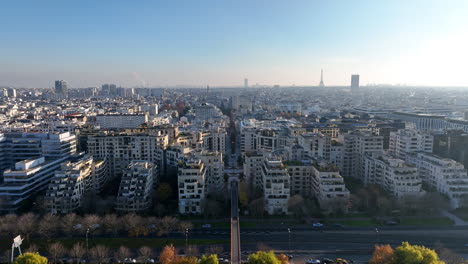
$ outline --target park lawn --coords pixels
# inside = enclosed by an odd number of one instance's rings
[[[401,219],[400,223],[401,225],[414,226],[449,226],[453,225],[453,221],[448,218],[444,217],[429,217],[427,218],[407,218]]]
[[[140,238],[104,238],[100,237],[98,238],[89,238],[89,245],[90,248],[96,245],[104,245],[110,248],[117,248],[121,246],[125,246],[132,249],[136,249],[145,246],[153,248],[161,248],[172,243],[176,247],[185,247],[185,239],[150,238],[146,237]],[[41,249],[46,249],[49,244],[56,242],[60,242],[67,248],[71,248],[76,243],[81,243],[84,247],[87,241],[83,238],[60,238],[48,240],[41,238],[34,238],[29,242],[25,241],[22,247],[25,249],[31,244],[35,244]],[[189,239],[188,242],[191,245],[200,245],[223,244],[228,244],[231,242],[226,239]],[[0,240],[0,249],[5,250],[11,247],[11,245],[8,241]]]

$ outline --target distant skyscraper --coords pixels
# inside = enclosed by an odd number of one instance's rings
[[[323,80],[323,68],[321,71],[321,77],[319,85],[319,87],[324,87],[325,86]]]
[[[66,94],[68,91],[68,89],[66,81],[62,80],[56,80],[55,83],[55,92],[61,94]]]
[[[244,87],[247,88],[248,86],[248,80],[246,77],[244,80]]]
[[[358,89],[359,87],[359,75],[352,75],[351,78],[351,89]]]

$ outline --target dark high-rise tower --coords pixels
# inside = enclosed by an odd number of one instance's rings
[[[56,80],[55,83],[55,92],[61,94],[66,94],[68,91],[68,89],[66,81],[62,80]]]
[[[354,90],[359,88],[359,78],[360,76],[356,74],[354,75],[352,75],[351,78],[351,89]]]
[[[321,71],[321,77],[319,85],[319,87],[324,87],[325,86],[323,80],[323,68]]]

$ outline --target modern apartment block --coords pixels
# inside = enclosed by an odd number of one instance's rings
[[[61,164],[69,158],[69,156],[65,156],[61,158],[53,160],[47,160],[43,157],[30,160],[24,160],[16,163],[14,169],[8,169],[3,172],[3,182],[0,186],[0,197],[1,205],[0,210],[2,211],[13,212],[18,209],[25,200],[35,194],[46,189],[55,172],[59,169]]]
[[[383,137],[370,132],[353,131],[349,133],[340,135],[339,137],[339,141],[343,146],[343,164],[340,170],[342,177],[352,177],[360,179],[363,179],[363,158],[366,153],[377,152],[379,153],[383,151]]]
[[[219,152],[197,151],[199,152],[194,152],[194,156],[200,159],[203,163],[206,168],[206,174],[205,178],[206,186],[206,193],[217,193],[225,191],[224,169],[223,154]]]
[[[338,168],[334,165],[324,161],[314,162],[312,169],[313,178],[312,179],[312,189],[319,204],[321,208],[326,209],[330,207],[335,207],[338,203],[342,205],[344,212],[348,208],[344,206],[348,203],[350,194],[348,190],[345,185],[343,177],[341,176]]]
[[[265,157],[264,153],[260,152],[246,152],[243,156],[243,173],[250,191],[252,193],[258,188],[262,188],[263,185],[262,180],[262,176],[261,171],[263,162]]]
[[[410,163],[415,165],[418,169],[421,179],[430,186],[434,188],[439,192],[449,197],[452,207],[457,208],[461,206],[462,201],[468,197],[468,178],[467,171],[462,164],[454,160],[437,156],[429,153],[421,152],[415,152],[407,155],[407,161]]]
[[[367,153],[364,158],[364,184],[375,184],[379,185],[393,196],[398,199],[410,196],[416,197],[423,194],[422,187],[422,181],[419,175],[418,170],[414,165],[411,165],[400,159],[391,158],[385,155],[378,153]]]
[[[290,177],[287,169],[280,159],[274,156],[265,157],[261,170],[264,196],[265,202],[265,209],[270,215],[277,214],[288,214],[288,203],[290,196]]]
[[[123,114],[118,113],[114,114],[96,115],[96,124],[103,129],[120,128],[136,128],[143,124],[148,122],[148,115],[144,113],[140,114]]]
[[[140,160],[132,160],[123,173],[120,184],[117,198],[115,204],[115,209],[120,212],[138,212],[146,210],[150,208],[152,204],[152,195],[155,183],[157,180],[156,170],[155,165],[151,162]]]
[[[322,159],[329,160],[330,156],[331,140],[329,136],[324,135],[320,133],[305,133],[298,136],[298,144],[304,148],[304,153],[308,156],[317,159]]]
[[[24,160],[35,159],[43,157],[47,160],[51,160],[60,159],[64,157],[76,153],[76,137],[68,132],[60,133],[46,133],[25,132],[21,133],[4,133],[5,141],[4,139],[5,153],[6,161],[11,167],[16,163]]]
[[[124,170],[132,160],[145,160],[156,164],[156,168],[160,171],[164,169],[164,150],[168,144],[168,136],[158,136],[147,134],[141,134],[115,133],[109,132],[111,133],[102,133],[98,135],[89,136],[87,143],[89,154],[98,159],[107,159],[109,163],[110,174],[112,178]]]
[[[426,132],[409,129],[401,129],[395,132],[390,132],[389,151],[391,155],[401,160],[405,160],[407,154],[412,152],[421,151],[425,152],[432,153],[433,149],[433,136]]]
[[[178,187],[179,209],[179,213],[184,214],[201,214],[203,211],[203,205],[206,193],[206,168],[201,159],[189,157],[179,163],[178,172]]]
[[[62,163],[60,167],[54,174],[48,185],[45,197],[47,210],[51,213],[56,214],[65,214],[73,212],[79,209],[82,205],[83,198],[86,193],[99,192],[107,180],[108,176],[107,160],[94,160],[92,156],[86,155],[75,161],[69,161]]]
[[[282,162],[286,165],[290,179],[291,185],[290,194],[291,196],[296,195],[301,195],[304,197],[311,197],[315,195],[312,185],[314,175],[313,174],[313,167],[312,160],[309,159],[305,160],[292,160]]]

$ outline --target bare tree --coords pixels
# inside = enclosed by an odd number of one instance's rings
[[[178,224],[178,230],[183,233],[187,230],[189,230],[193,228],[193,224],[191,222],[185,221],[180,221]]]
[[[266,252],[271,250],[271,249],[267,244],[260,242],[258,243],[257,244],[257,250],[260,251],[264,251]]]
[[[120,261],[124,262],[122,261],[126,258],[129,258],[131,255],[130,249],[124,246],[120,246],[118,250],[115,252],[114,257],[116,260]]]
[[[19,230],[24,234],[26,241],[29,241],[30,236],[34,231],[36,229],[37,217],[35,214],[31,213],[27,213],[19,217],[17,224]]]
[[[48,252],[53,261],[53,263],[58,263],[57,260],[63,257],[66,252],[66,250],[62,244],[58,242],[57,242],[49,245],[48,250]]]
[[[126,214],[123,218],[124,227],[130,237],[137,237],[141,235],[147,235],[148,233],[148,229],[143,218],[140,216],[135,214],[135,213]]]
[[[77,225],[79,224],[79,220],[80,220],[79,216],[74,213],[70,213],[62,217],[61,225],[61,229],[66,236],[72,237],[75,232],[81,230],[76,230]]]
[[[178,220],[175,218],[170,216],[166,216],[160,219],[159,218],[158,229],[158,235],[161,236],[166,235],[175,230],[178,224]]]
[[[88,215],[86,215],[83,219],[83,223],[85,227],[91,230],[96,234],[100,232],[99,231],[101,226],[101,219],[98,215],[92,214]]]
[[[47,214],[42,217],[42,218],[39,223],[38,230],[39,234],[48,239],[52,238],[53,237],[57,234],[60,221],[58,220],[61,219],[57,216],[52,214]]]
[[[18,220],[18,219],[17,215],[13,214],[8,214],[4,216],[3,216],[0,222],[0,230],[3,235],[4,236],[8,238],[13,238],[18,232],[19,231],[17,226]]]
[[[199,255],[199,250],[198,246],[194,245],[188,245],[185,250],[185,254],[188,256],[195,256],[195,257]]]
[[[77,243],[73,245],[69,252],[70,256],[78,263],[80,262],[83,257],[86,253],[86,250],[82,244],[83,243]]]
[[[144,247],[139,248],[138,252],[139,256],[140,262],[147,263],[149,258],[152,256],[153,252],[151,248],[146,246],[142,246]]]
[[[99,264],[100,264],[106,261],[109,256],[110,251],[109,248],[103,245],[97,245],[90,250],[90,255],[93,260]]]
[[[37,253],[39,250],[38,246],[35,244],[30,244],[28,248],[25,251],[25,252],[30,253]]]
[[[223,253],[224,251],[224,250],[223,246],[219,245],[209,245],[205,250],[205,254],[208,255],[213,255],[211,254],[219,255]]]
[[[101,221],[102,221],[103,227],[106,233],[111,234],[114,236],[117,236],[119,231],[122,227],[122,221],[118,218],[116,214],[108,214],[104,216]]]

